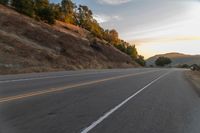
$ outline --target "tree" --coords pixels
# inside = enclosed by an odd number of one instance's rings
[[[75,20],[74,15],[75,17],[74,8],[77,6],[70,0],[62,0],[61,3],[61,9],[63,13],[64,17],[63,15],[63,20],[68,23],[75,24]]]
[[[55,19],[53,10],[49,7],[45,7],[47,8],[43,8],[39,9],[37,13],[41,20],[44,20],[42,21],[46,22],[50,24],[54,24],[55,23]]]
[[[143,56],[139,55],[135,61],[142,66],[145,66],[146,64],[146,63]]]
[[[171,62],[172,62],[170,58],[164,57],[159,57],[155,62],[156,65],[159,66],[163,67],[163,66],[171,64]]]
[[[103,39],[103,31],[104,33],[103,27],[102,29],[96,20],[94,20],[91,22],[91,26],[90,30],[93,35],[101,39]]]
[[[58,4],[52,4],[54,3],[50,4],[50,6],[54,13],[54,18],[58,20],[63,20],[61,19],[62,17],[62,9],[60,5]]]
[[[12,0],[12,6],[14,6],[18,12],[20,12],[32,17],[33,17],[34,13],[34,1],[32,0]]]
[[[9,0],[0,0],[0,4],[2,4],[7,5]]]
[[[86,29],[90,31],[92,26],[91,25],[93,24],[91,24],[93,20],[93,15],[92,17],[93,14],[91,10],[86,6],[82,5],[79,5],[78,12],[76,20],[77,20],[77,24],[81,27]]]
[[[40,19],[50,24],[56,23],[55,22],[55,14],[53,9],[50,5],[48,0],[35,0],[35,10],[36,14],[39,18]]]
[[[125,53],[127,53],[127,48],[124,43],[122,43],[120,44],[114,45],[116,48]]]
[[[131,56],[133,60],[136,60],[138,55],[137,50],[135,46],[136,45],[131,45],[127,46],[127,48],[126,53]]]
[[[34,0],[35,2],[35,6],[36,10],[39,9],[49,7],[49,0]]]
[[[117,31],[114,29],[113,29],[109,31],[108,34],[108,40],[106,40],[115,45],[117,45],[118,44],[120,40],[119,41],[119,36]]]

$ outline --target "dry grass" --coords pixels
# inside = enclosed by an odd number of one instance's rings
[[[0,73],[3,74],[19,73],[32,72],[54,71],[65,70],[88,69],[114,68],[135,67],[139,65],[132,61],[130,57],[110,45],[105,45],[101,40],[95,39],[90,38],[90,40],[86,39],[89,33],[85,30],[78,27],[60,22],[53,26],[51,26],[41,22],[38,22],[30,18],[20,14],[9,8],[0,5]]]

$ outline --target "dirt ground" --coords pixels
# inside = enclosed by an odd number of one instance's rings
[[[33,19],[16,12],[15,10],[11,9],[0,4],[0,74],[6,74],[23,73],[36,72],[59,71],[68,70],[91,69],[118,68],[122,68],[139,67],[139,65],[131,59],[131,57],[123,53],[111,45],[103,42],[103,40],[98,39],[94,37],[88,37],[89,33],[79,27],[63,23],[64,22],[58,22],[53,26],[45,24],[46,23],[36,21]]]
[[[187,71],[186,74],[187,79],[194,85],[194,88],[195,90],[198,94],[200,97],[200,71]]]

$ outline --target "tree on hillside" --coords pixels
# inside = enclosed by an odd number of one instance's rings
[[[155,62],[156,65],[159,66],[163,67],[163,66],[171,64],[171,62],[172,62],[170,58],[164,57],[159,57]]]
[[[127,53],[127,48],[125,44],[123,43],[121,43],[113,46],[117,47],[116,48],[125,53]]]
[[[65,22],[73,24],[75,24],[75,15],[74,10],[76,7],[76,5],[70,0],[62,0],[61,3],[61,7],[63,14],[63,18],[62,18]]]
[[[91,26],[90,30],[93,35],[101,39],[103,39],[103,35],[104,29],[100,26],[96,20],[94,20],[90,23],[91,25]]]
[[[77,19],[77,24],[81,27],[86,29],[90,31],[91,29],[92,22],[93,20],[93,15],[92,17],[93,14],[91,10],[86,6],[82,5],[79,5],[78,10],[77,18],[76,21]]]
[[[50,6],[49,1],[50,0],[35,0],[35,10],[36,14],[39,18],[40,19],[50,24],[53,24],[55,21],[55,16],[53,8]]]
[[[2,4],[7,5],[9,0],[0,0],[0,4]]]
[[[50,7],[46,7],[44,8],[38,9],[37,14],[41,20],[42,20],[50,24],[54,24],[55,22],[55,16],[53,15],[55,15],[52,8]]]
[[[127,48],[127,54],[131,56],[133,60],[136,60],[138,56],[137,50],[135,46],[136,45],[129,45]]]
[[[41,10],[41,8],[45,8],[49,6],[49,0],[34,0],[35,2],[35,4],[36,10],[40,8]]]
[[[32,0],[12,0],[12,6],[16,8],[17,11],[25,14],[32,17],[34,14],[34,1]]]
[[[146,63],[143,56],[139,55],[135,61],[142,66],[145,66],[146,64]]]
[[[54,13],[54,18],[58,20],[61,20],[62,16],[62,9],[60,5],[61,4],[57,4],[51,3],[50,6]]]
[[[118,44],[119,42],[119,37],[118,32],[114,29],[113,29],[109,31],[109,35],[108,38],[109,36],[108,41],[113,44]]]

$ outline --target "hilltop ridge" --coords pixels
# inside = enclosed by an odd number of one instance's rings
[[[146,62],[147,62],[147,66],[154,65],[155,65],[154,63],[157,58],[162,56],[170,58],[172,60],[172,64],[170,65],[175,66],[186,64],[189,65],[196,64],[200,64],[200,55],[189,55],[181,53],[173,52],[169,53],[156,55],[147,59]]]

